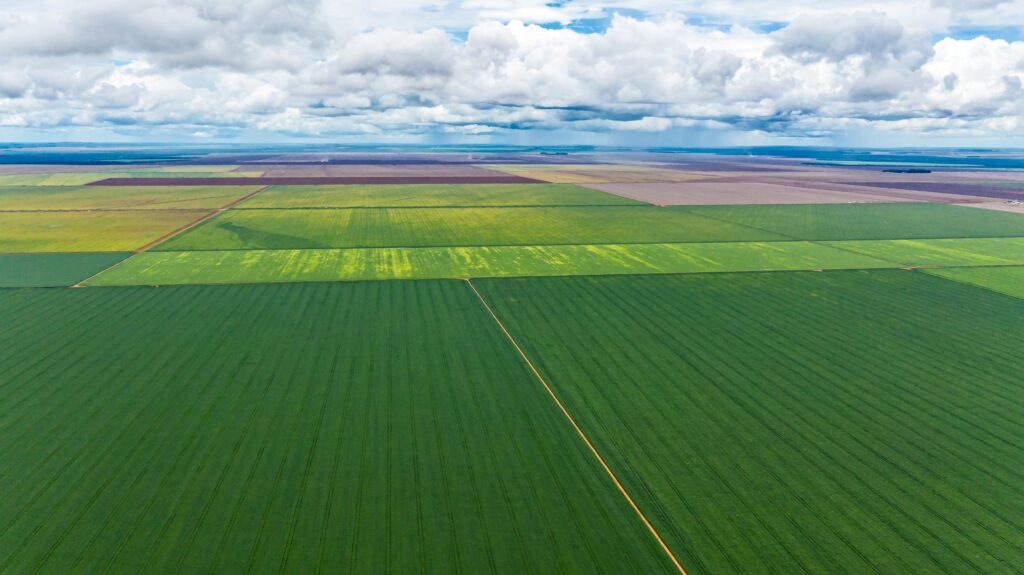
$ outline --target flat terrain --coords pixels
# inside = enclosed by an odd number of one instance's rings
[[[783,239],[780,235],[691,213],[644,206],[617,207],[425,208],[323,210],[313,209],[265,210],[231,210],[159,246],[158,250],[288,249],[311,248],[516,245],[710,241],[749,241]],[[983,215],[989,212],[971,211]]]
[[[720,153],[485,147],[421,149],[264,146],[253,148],[0,147],[0,573],[247,573],[592,574],[1024,574],[1024,353],[1024,211],[991,193],[1024,190],[1024,155],[998,151],[853,151],[799,148],[724,150]]]
[[[215,170],[207,171],[200,171],[183,169],[179,173],[165,170],[134,170],[33,174],[0,174],[0,186],[75,186],[88,184],[108,178],[129,178],[142,180],[159,179],[200,178],[206,180],[228,178],[252,178],[262,176],[262,171],[235,172]],[[175,185],[172,181],[169,185]]]
[[[958,268],[927,270],[929,274],[955,281],[984,288],[1019,298],[1024,299],[1024,265],[1015,267],[979,268]]]
[[[44,210],[152,209],[216,209],[261,188],[257,186],[145,187],[132,188],[87,186],[38,186],[8,187],[0,187],[0,211]]]
[[[914,272],[899,271],[491,280],[474,282],[609,462],[676,549],[690,573],[776,572],[781,573],[1010,573],[1019,566],[1024,540],[1024,454],[1018,440],[1024,429],[1024,400],[1019,392],[1020,338],[1024,333],[1024,301]]]
[[[759,204],[835,204],[875,202],[925,201],[872,193],[868,190],[855,192],[825,189],[775,183],[751,182],[696,181],[683,183],[619,183],[587,184],[591,188],[658,205],[708,205]]]
[[[630,205],[642,203],[630,199],[572,185],[551,184],[407,184],[400,185],[274,186],[244,204],[242,208],[343,208],[366,207],[489,207],[583,205]]]
[[[1012,238],[970,238],[907,240],[874,240],[827,242],[822,243],[843,250],[858,253],[908,266],[980,266],[1024,264],[1024,237]]]
[[[502,173],[471,165],[461,164],[399,164],[382,162],[375,164],[358,163],[352,164],[261,164],[257,167],[268,177],[438,177],[453,178],[491,176],[501,175]],[[249,167],[241,167],[237,170],[249,170]]]
[[[70,252],[129,251],[137,249],[202,217],[208,212],[183,210],[169,211],[148,210],[119,211],[67,212],[0,212],[0,252]]]
[[[708,177],[708,174],[697,172],[689,172],[645,166],[578,164],[563,164],[545,165],[532,164],[528,165],[486,165],[490,169],[518,176],[556,183],[578,183],[582,184],[603,183],[682,182],[702,179]]]
[[[225,177],[222,173],[213,176],[189,174],[178,178],[172,175],[149,177],[108,177],[91,183],[91,185],[112,186],[200,186],[223,185],[293,185],[384,184],[443,184],[447,183],[486,184],[496,184],[537,183],[539,180],[513,175],[496,174],[490,175],[463,177],[433,176],[355,176],[309,177],[290,176],[284,177],[260,177],[237,174],[233,177]]]
[[[11,291],[0,291],[0,419],[5,433],[0,434],[0,572],[242,572],[246,570],[300,572],[489,572],[668,573],[670,565],[633,513],[463,282],[423,283],[397,282],[349,284]]]
[[[183,252],[151,251],[138,255],[87,283],[91,285],[152,285],[246,283],[304,281],[338,281],[527,276],[646,274],[840,269],[898,267],[894,263],[840,249],[807,242],[706,242],[700,243],[593,245],[505,246],[342,249],[192,251]]]
[[[79,282],[103,270],[128,257],[129,253],[85,253],[7,254],[0,253],[0,288],[47,287],[66,287]]]
[[[800,205],[788,206],[710,206],[669,208],[769,231],[795,239],[814,240],[872,239],[899,239],[976,237],[1024,236],[1024,218],[1017,215],[941,204],[911,204]]]

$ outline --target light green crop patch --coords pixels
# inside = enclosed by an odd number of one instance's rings
[[[908,266],[956,266],[1024,264],[1024,237],[1016,238],[969,238],[914,240],[879,240],[822,242],[827,245]]]
[[[35,174],[8,174],[0,175],[0,186],[77,186],[84,185],[110,178],[221,178],[244,177],[260,177],[264,173],[260,171],[233,172],[220,170],[196,171],[200,166],[181,167],[158,168],[139,170],[128,170]]]
[[[233,210],[222,214],[158,247],[163,251],[388,247],[467,246],[581,244],[765,241],[785,239],[777,234],[681,212],[646,206],[601,206],[593,207],[422,208]]]
[[[896,267],[891,264],[872,258],[806,242],[731,243],[459,247],[278,250],[242,250],[179,252],[148,252],[139,254],[91,280],[89,285],[147,285],[240,283],[484,277],[684,273],[867,268]]]
[[[243,204],[242,208],[398,207],[529,206],[560,205],[645,205],[641,202],[607,193],[567,184],[404,184],[400,185],[318,185],[274,186]]]
[[[665,209],[690,213],[778,233],[794,239],[815,240],[855,240],[989,237],[1024,236],[1024,215],[941,204],[917,203],[885,204],[778,205],[680,206]]]
[[[66,210],[113,209],[216,209],[257,190],[260,186],[46,186],[0,186],[0,210]]]
[[[924,270],[929,274],[966,284],[972,285],[1020,298],[1024,298],[1024,266],[1007,266],[1009,267],[975,268],[955,268],[931,270]]]

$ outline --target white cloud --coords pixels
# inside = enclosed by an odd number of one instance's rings
[[[493,135],[528,129],[594,132],[634,131],[656,133],[683,128],[753,130],[785,135],[826,135],[850,129],[910,130],[964,134],[995,133],[1021,137],[1024,43],[983,38],[933,40],[943,29],[964,23],[1021,24],[1020,0],[913,0],[903,3],[804,0],[749,2],[635,0],[615,2],[588,0],[558,4],[536,0],[381,0],[370,6],[345,0],[95,0],[90,3],[46,0],[39,4],[13,0],[0,9],[0,109],[5,125],[43,129],[70,126],[211,135],[258,131],[297,135],[454,133]],[[581,18],[606,18],[607,30],[591,34],[539,26],[535,22],[568,24]],[[771,34],[757,31],[758,21],[784,18],[789,22]],[[612,8],[633,10],[633,16],[612,15]]]

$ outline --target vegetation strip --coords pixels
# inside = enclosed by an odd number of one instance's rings
[[[175,251],[241,249],[275,249],[426,246],[650,243],[736,241],[761,241],[787,239],[778,234],[703,217],[698,214],[648,206],[625,206],[599,207],[577,206],[564,208],[538,207],[519,208],[483,207],[449,209],[441,208],[407,208],[319,210],[315,209],[273,210],[232,210],[161,246],[159,250]]]
[[[179,252],[151,251],[137,255],[112,270],[89,281],[88,285],[149,285],[371,280],[388,279],[436,279],[440,278],[691,273],[879,268],[899,265],[867,256],[809,242],[727,242],[672,244],[389,248],[302,250],[246,250]]]
[[[669,557],[675,566],[682,575],[687,575],[685,570],[657,531],[637,505],[600,454],[544,378],[537,369],[480,293],[472,283],[471,279],[466,278],[466,282],[489,314],[494,320],[553,400],[590,451],[613,482],[619,491],[639,517],[663,550]]]
[[[255,200],[246,203],[245,209],[266,208],[377,208],[400,207],[504,207],[602,205],[646,205],[634,200],[578,186],[562,184],[453,184],[352,185],[298,186],[275,186]]]

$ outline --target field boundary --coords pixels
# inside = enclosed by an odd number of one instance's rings
[[[268,185],[236,199],[229,203],[206,214],[202,217],[147,244],[135,250],[134,253],[142,253],[174,237],[207,221],[213,217],[231,209],[239,204],[272,187]]]
[[[200,218],[165,235],[135,250],[131,251],[129,256],[97,272],[86,278],[79,281],[71,286],[73,288],[81,288],[87,282],[129,260],[135,255],[145,252],[154,247],[201,224],[264,191],[272,187],[268,185],[256,190],[206,214]]]
[[[471,278],[464,278],[464,280],[528,366],[535,376],[543,386],[549,395],[600,464],[617,488],[672,562],[681,575],[688,575],[683,567],[657,531],[637,505],[633,499],[570,413],[509,331],[504,325],[490,306],[472,283]]]
[[[1006,267],[1024,267],[1021,265],[1011,265],[1007,266],[965,266],[942,268],[916,268],[911,271],[924,275],[965,286],[978,289],[1008,297],[1014,298],[1020,300],[1024,300],[1020,295],[1010,293],[984,285],[973,283],[961,279],[930,273],[929,274],[928,269],[952,269]]]

